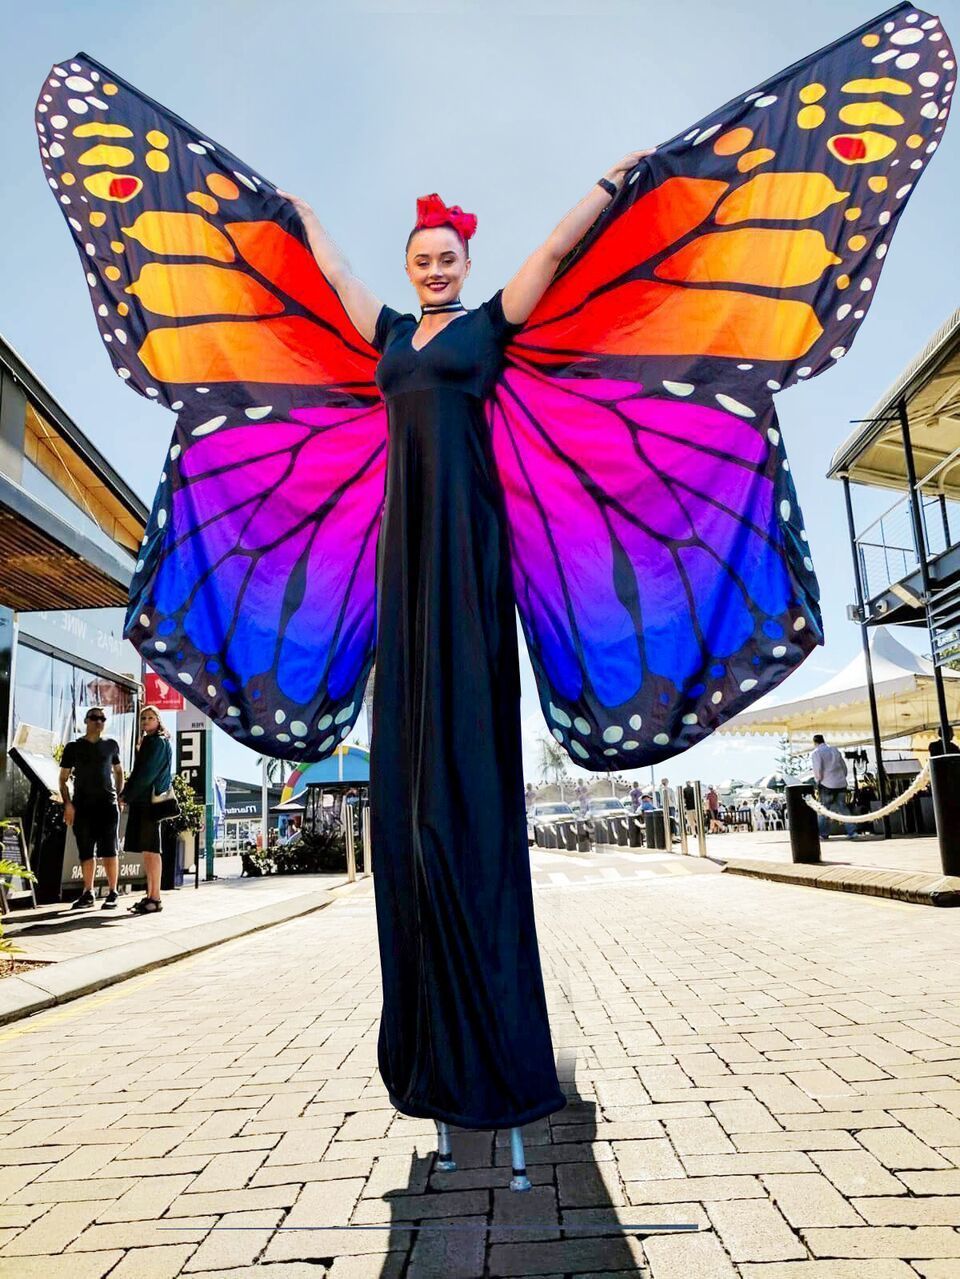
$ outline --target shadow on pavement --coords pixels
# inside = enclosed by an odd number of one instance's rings
[[[631,1210],[625,1206],[613,1160],[602,1170],[592,1146],[597,1136],[597,1103],[578,1094],[575,1081],[575,1052],[563,1049],[558,1055],[558,1075],[568,1103],[564,1109],[522,1128],[530,1191],[510,1191],[511,1157],[509,1130],[479,1131],[450,1127],[455,1172],[436,1171],[436,1155],[413,1157],[405,1188],[384,1192],[382,1200],[390,1209],[390,1241],[377,1279],[425,1279],[429,1276],[517,1276],[592,1272],[639,1273],[637,1244],[631,1248],[626,1236],[641,1233],[622,1229],[621,1220],[631,1221]],[[444,1198],[449,1198],[449,1213],[444,1211]],[[404,1258],[409,1249],[409,1264],[404,1270]]]

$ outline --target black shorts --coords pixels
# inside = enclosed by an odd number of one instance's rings
[[[85,804],[81,802],[75,806],[74,832],[81,862],[87,861],[96,856],[102,858],[117,857],[119,810],[115,803]]]
[[[160,822],[154,817],[152,803],[130,802],[128,806],[128,814],[124,842],[124,851],[134,853],[161,853],[160,832]]]

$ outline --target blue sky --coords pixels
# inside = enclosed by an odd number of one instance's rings
[[[166,1],[163,6],[91,1],[19,5],[0,84],[0,171],[4,190],[0,330],[137,491],[150,502],[174,418],[126,389],[112,373],[96,329],[75,249],[42,177],[32,121],[33,104],[49,65],[84,50],[212,136],[277,183],[308,198],[361,275],[386,302],[406,311],[414,300],[403,270],[403,247],[418,195],[433,190],[479,215],[467,305],[488,298],[599,176],[626,151],[663,141],[735,95],[881,12],[883,6],[839,0],[646,3],[471,0],[376,4],[307,0]],[[900,223],[873,305],[850,353],[834,370],[777,398],[777,405],[821,583],[827,641],[783,687],[792,696],[812,687],[855,655],[860,637],[844,613],[853,591],[841,487],[823,478],[834,449],[960,301],[959,125],[953,124]],[[672,778],[755,778],[772,764],[771,746],[715,737],[656,771]],[[218,734],[217,772],[253,777],[255,757]],[[539,712],[531,671],[524,661],[524,724],[538,730]],[[960,0],[944,0],[936,10],[960,45]]]

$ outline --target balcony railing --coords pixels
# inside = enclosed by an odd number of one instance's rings
[[[863,580],[865,599],[872,599],[919,569],[909,497],[904,496],[857,535],[856,544]],[[928,558],[932,559],[960,541],[960,504],[924,489],[935,482],[936,471],[917,483],[921,498],[921,513]]]

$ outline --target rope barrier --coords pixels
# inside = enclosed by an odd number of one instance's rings
[[[838,823],[872,823],[896,811],[907,803],[916,793],[924,788],[929,780],[930,766],[928,762],[905,792],[882,808],[866,814],[856,815],[844,815],[828,809],[811,796],[804,796],[805,803],[817,813]]]

